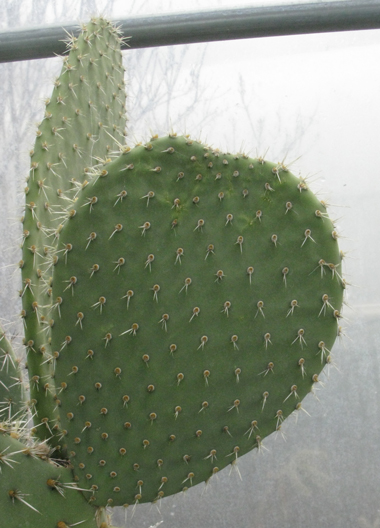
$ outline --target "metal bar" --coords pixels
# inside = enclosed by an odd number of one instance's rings
[[[316,33],[373,29],[380,29],[380,0],[335,0],[320,2],[258,7],[249,7],[149,16],[131,17],[118,22],[124,36],[131,37],[129,44],[132,49],[194,43],[238,39]],[[67,35],[61,26],[57,26],[22,29],[0,32],[0,62],[6,62],[50,57],[65,52],[65,45],[62,41]],[[78,31],[78,24],[65,24],[65,29],[75,35]]]

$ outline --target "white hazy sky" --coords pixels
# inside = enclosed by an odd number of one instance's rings
[[[229,8],[245,6],[264,6],[288,4],[315,3],[327,3],[322,0],[240,0],[193,0],[189,3],[178,0],[118,0],[114,2],[112,13],[107,13],[107,0],[96,1],[99,11],[105,10],[104,14],[113,18],[125,18],[129,16],[155,14],[161,14],[177,12],[207,10],[217,8]],[[69,0],[55,0],[50,3],[50,8],[44,10],[44,25],[51,23],[55,24],[63,22],[75,21],[77,17],[76,10],[79,9],[80,2],[73,2]],[[34,0],[34,2],[26,2],[22,11],[21,16],[17,23],[17,26],[30,26],[30,11],[36,4],[38,5],[39,0]],[[0,22],[0,28],[4,30],[15,24],[3,18]],[[8,4],[8,0],[0,0],[0,11],[1,9],[1,4]],[[60,17],[57,21],[57,12],[60,12]]]

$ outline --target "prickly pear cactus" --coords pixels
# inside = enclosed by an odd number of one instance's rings
[[[222,152],[175,133],[132,148],[124,144],[125,99],[120,37],[113,26],[101,17],[82,27],[80,37],[68,37],[68,53],[37,132],[27,184],[22,249],[22,313],[30,393],[25,401],[19,365],[10,343],[0,329],[0,507],[9,527],[52,525],[62,528],[77,525],[108,528],[105,507],[155,501],[203,482],[252,449],[260,449],[265,437],[280,430],[285,417],[302,409],[302,399],[318,384],[320,371],[331,361],[330,351],[339,333],[344,282],[336,232],[323,204],[310,191],[305,181],[292,175],[285,165]],[[33,419],[32,431],[26,426]]]
[[[53,289],[55,323],[52,330],[52,347],[56,360],[55,372],[62,426],[75,473],[82,486],[92,485],[94,503],[101,506],[153,501],[202,482],[253,448],[259,448],[264,437],[280,429],[284,418],[301,408],[302,399],[318,381],[318,375],[330,358],[330,350],[338,333],[343,290],[337,235],[323,205],[303,182],[281,165],[220,152],[188,138],[171,135],[125,151],[116,161],[98,167],[92,181],[81,194],[59,238],[73,250],[56,265]]]

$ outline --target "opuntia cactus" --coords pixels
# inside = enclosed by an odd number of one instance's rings
[[[319,382],[319,374],[331,359],[331,349],[340,330],[341,306],[346,283],[342,276],[338,236],[324,204],[312,193],[304,179],[295,177],[284,164],[222,152],[185,136],[152,137],[148,143],[129,148],[124,142],[125,98],[119,35],[107,21],[99,19],[84,27],[80,38],[70,38],[70,50],[37,134],[26,192],[21,290],[30,394],[28,405],[35,421],[30,439],[24,426],[7,421],[0,431],[0,460],[7,479],[2,479],[0,503],[11,517],[14,508],[30,507],[31,526],[39,526],[42,518],[60,528],[85,521],[84,526],[107,526],[106,507],[156,501],[207,480],[251,449],[260,449],[265,436],[279,431],[287,416],[302,409],[302,400]],[[5,376],[20,377],[6,338],[1,372],[3,389],[11,390]],[[16,405],[24,398],[17,392]],[[18,375],[7,369],[11,363]],[[36,477],[39,491],[33,492]],[[28,476],[20,481],[22,470]]]

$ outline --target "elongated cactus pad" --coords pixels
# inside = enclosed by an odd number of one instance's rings
[[[338,332],[344,285],[336,233],[323,204],[312,194],[305,182],[293,176],[284,165],[222,153],[190,139],[171,135],[125,151],[117,160],[100,168],[92,183],[85,188],[60,235],[60,244],[71,244],[72,251],[56,265],[53,289],[54,321],[51,345],[57,359],[55,372],[62,428],[80,485],[93,485],[95,505],[120,504],[153,501],[206,480],[245,453],[260,446],[264,437],[281,428],[284,419],[296,410],[317,381],[319,373],[330,359],[330,351]]]
[[[125,109],[124,71],[120,47],[121,39],[116,29],[106,20],[100,17],[83,26],[79,37],[68,37],[68,53],[64,58],[61,74],[55,81],[51,97],[45,100],[46,107],[44,117],[37,130],[35,145],[31,152],[31,162],[30,175],[25,189],[26,197],[25,216],[23,220],[23,257],[20,263],[23,281],[20,293],[23,301],[22,316],[25,328],[25,343],[30,384],[30,402],[36,427],[35,432],[41,439],[52,438],[52,432],[58,429],[56,406],[53,400],[54,388],[52,365],[54,359],[50,350],[51,302],[51,286],[54,267],[57,256],[64,256],[71,248],[59,245],[59,233],[66,216],[71,208],[62,216],[62,207],[74,202],[93,167],[101,159],[106,159],[117,147],[119,139],[124,143]]]

